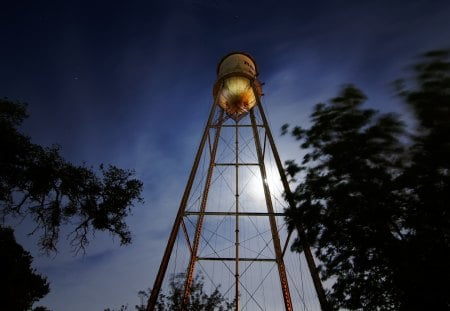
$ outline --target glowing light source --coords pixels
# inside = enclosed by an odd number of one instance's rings
[[[231,78],[225,79],[221,90],[217,98],[217,102],[228,114],[234,115],[244,113],[249,111],[256,103],[256,97],[253,90],[249,79],[245,77],[237,76],[232,76]]]

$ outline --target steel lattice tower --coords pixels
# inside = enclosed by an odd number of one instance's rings
[[[215,273],[207,273],[208,278],[216,287],[225,283],[225,288],[221,287],[235,302],[236,310],[265,309],[258,299],[269,300],[261,288],[278,293],[285,310],[302,310],[293,305],[285,262],[285,258],[291,234],[284,225],[284,208],[273,195],[271,178],[275,178],[287,199],[287,206],[294,206],[285,173],[261,103],[262,87],[257,77],[258,73],[254,60],[246,53],[237,52],[226,55],[219,63],[217,70],[218,77],[213,90],[214,100],[169,239],[148,303],[147,310],[153,311],[164,281],[174,250],[181,246],[187,255],[182,264],[177,265],[183,267],[184,287],[181,309],[185,311],[196,269],[200,266],[204,272],[208,266]],[[301,228],[297,229],[304,251],[306,264],[321,310],[327,310],[325,296],[309,246],[303,236]]]

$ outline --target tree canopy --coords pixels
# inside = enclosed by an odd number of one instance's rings
[[[362,91],[351,85],[345,86],[339,95],[327,102],[316,105],[311,116],[312,126],[307,129],[295,126],[291,131],[292,135],[302,142],[300,147],[306,152],[300,165],[293,161],[287,161],[286,173],[299,181],[294,193],[296,207],[287,210],[287,222],[291,228],[302,227],[320,262],[321,277],[325,280],[331,280],[333,285],[328,291],[328,298],[335,308],[374,310],[444,310],[450,307],[450,284],[438,282],[441,277],[444,281],[450,278],[450,219],[448,210],[450,198],[450,73],[449,51],[434,51],[423,55],[420,63],[413,67],[412,76],[396,82],[400,95],[417,120],[417,128],[413,134],[408,134],[405,127],[396,115],[382,113],[363,107],[366,97]],[[293,245],[293,250],[302,251],[298,238]],[[284,126],[281,132],[286,132],[288,127]]]
[[[0,226],[0,280],[1,285],[0,296],[1,306],[3,310],[18,311],[22,311],[31,310],[33,303],[44,297],[49,291],[49,284],[46,278],[38,274],[31,266],[33,257],[27,252],[16,241],[12,229]],[[48,310],[43,307],[38,307],[33,310]]]
[[[234,303],[227,300],[219,290],[219,287],[215,288],[213,292],[209,294],[205,292],[203,278],[199,273],[192,282],[191,286],[189,299],[186,306],[186,310],[199,311],[204,311],[213,310],[222,311],[233,310],[234,307]],[[156,304],[155,310],[160,311],[177,310],[181,310],[183,299],[184,285],[186,277],[185,273],[180,273],[171,276],[169,284],[169,293],[161,293]]]
[[[89,241],[89,234],[95,231],[106,231],[119,237],[121,244],[129,244],[131,240],[131,234],[125,222],[126,217],[135,203],[141,201],[142,182],[134,178],[134,171],[121,169],[111,165],[106,166],[100,165],[99,174],[91,167],[73,165],[61,156],[59,146],[45,147],[32,143],[29,137],[19,132],[19,127],[27,117],[25,104],[5,99],[0,99],[0,176],[0,209],[3,223],[7,217],[22,217],[31,216],[37,225],[34,231],[42,232],[39,243],[43,250],[49,252],[56,251],[56,244],[59,239],[60,227],[67,224],[73,228],[68,237],[75,251],[84,250]]]
[[[191,287],[189,300],[186,306],[186,310],[199,311],[211,311],[209,310],[223,311],[234,310],[234,302],[229,302],[219,290],[217,286],[211,293],[207,293],[204,288],[204,279],[201,274],[197,274],[192,283]],[[186,274],[184,273],[170,275],[168,292],[160,293],[155,308],[156,311],[181,311],[183,298]],[[140,299],[140,304],[135,306],[135,310],[139,311],[143,311],[147,310],[146,303],[150,296],[151,290],[146,291],[144,290],[137,292]],[[118,309],[107,308],[103,311],[128,311],[128,305],[123,305]]]

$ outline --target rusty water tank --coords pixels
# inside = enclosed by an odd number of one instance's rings
[[[213,94],[216,102],[231,118],[238,120],[254,107],[258,102],[259,97],[262,96],[262,89],[261,84],[257,78],[258,72],[256,64],[252,57],[248,54],[243,52],[233,52],[222,58],[217,67],[217,79],[213,89]]]

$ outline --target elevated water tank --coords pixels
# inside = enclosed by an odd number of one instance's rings
[[[250,55],[242,52],[235,52],[227,55],[219,62],[217,69],[217,80],[213,89],[213,95],[218,105],[225,110],[228,115],[237,121],[258,103],[257,99],[262,95],[262,90],[261,83],[257,80],[258,73],[256,63]]]

